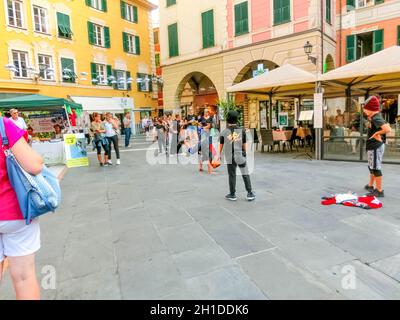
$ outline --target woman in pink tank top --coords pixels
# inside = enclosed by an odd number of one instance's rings
[[[40,299],[40,291],[35,272],[35,252],[39,250],[40,246],[40,231],[37,219],[27,226],[23,218],[18,202],[17,197],[10,183],[7,172],[6,161],[1,137],[0,133],[0,281],[5,270],[4,265],[5,259],[7,258],[10,273],[17,299],[26,300]],[[9,143],[9,147],[20,164],[27,172],[35,175],[41,172],[43,165],[43,160],[28,144],[24,138],[25,131],[20,129],[9,119],[3,118],[6,133]]]

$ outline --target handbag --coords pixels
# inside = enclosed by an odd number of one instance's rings
[[[59,207],[61,200],[61,191],[58,179],[56,177],[46,166],[43,166],[42,172],[37,175],[32,175],[25,171],[18,162],[9,147],[9,142],[5,130],[4,122],[2,117],[0,117],[0,132],[2,139],[3,148],[6,158],[7,171],[10,183],[16,194],[20,208],[27,225],[34,219],[49,212],[53,212]]]

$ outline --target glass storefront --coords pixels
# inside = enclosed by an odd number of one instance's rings
[[[324,160],[333,160],[366,161],[366,152],[365,148],[367,137],[367,121],[362,115],[362,109],[361,105],[364,101],[364,97],[353,97],[347,107],[345,98],[327,99],[326,102],[327,107],[324,112],[323,151]],[[384,160],[385,162],[400,163],[400,119],[398,107],[398,96],[394,95],[387,95],[381,97],[383,105],[382,110],[382,114],[385,119],[392,126],[392,132],[386,137],[387,141],[386,150]]]

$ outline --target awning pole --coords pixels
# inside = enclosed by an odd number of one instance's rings
[[[314,128],[315,130],[315,154],[316,160],[322,160],[322,147],[323,149],[322,143],[323,139],[322,135],[323,131],[323,128]],[[316,93],[322,93],[322,83],[321,81],[317,81],[316,84]],[[323,114],[323,109],[322,112]]]

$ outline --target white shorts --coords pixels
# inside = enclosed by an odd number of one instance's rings
[[[0,263],[7,257],[17,257],[26,256],[37,252],[40,248],[40,229],[38,219],[34,219],[30,225],[26,225],[25,220],[7,221],[0,221]]]

